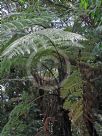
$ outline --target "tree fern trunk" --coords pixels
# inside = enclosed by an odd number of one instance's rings
[[[99,67],[97,69],[87,65],[83,63],[80,63],[80,71],[82,75],[83,83],[83,115],[84,121],[85,123],[90,136],[99,136],[99,135],[96,130],[94,126],[95,121],[94,110],[95,106],[97,108],[98,101],[97,100],[97,96],[99,95],[98,90],[99,89],[95,87],[95,82],[92,82],[93,80],[98,78],[100,75],[102,71],[101,71]]]

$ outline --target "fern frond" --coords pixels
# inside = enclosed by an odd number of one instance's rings
[[[11,39],[13,35],[17,34],[19,35],[23,35],[23,36],[33,31],[37,31],[42,29],[45,28],[49,28],[50,26],[51,21],[52,21],[55,16],[55,14],[51,12],[50,14],[48,11],[45,7],[40,8],[42,9],[38,9],[40,10],[39,14],[36,10],[36,8],[34,11],[30,11],[29,13],[29,9],[25,11],[26,10],[18,12],[10,13],[10,15],[6,16],[1,19],[1,23],[0,32],[1,32],[0,37],[1,39],[0,46],[7,44],[7,42]]]
[[[1,26],[2,30],[6,31],[4,30],[8,31],[13,30],[11,29],[18,30],[22,30],[26,28],[28,28],[32,26],[39,25],[45,27],[49,27],[49,23],[52,19],[51,15],[50,17],[45,16],[41,16],[41,17],[30,18],[26,19],[28,18],[23,19],[25,18],[21,19],[13,20],[8,22],[2,23]]]
[[[0,56],[5,57],[11,58],[17,55],[22,55],[20,54],[24,55],[26,52],[26,54],[30,54],[30,50],[31,52],[32,50],[36,52],[40,49],[39,48],[43,47],[45,49],[51,47],[49,46],[53,46],[52,43],[55,45],[57,46],[55,47],[61,48],[59,47],[64,46],[64,42],[66,43],[65,46],[69,46],[80,47],[82,48],[83,46],[77,42],[80,40],[84,40],[86,39],[82,36],[78,34],[73,33],[64,31],[63,30],[53,29],[46,29],[44,30],[43,30],[33,33],[27,35],[15,41],[11,44],[9,46],[2,54],[2,55]]]

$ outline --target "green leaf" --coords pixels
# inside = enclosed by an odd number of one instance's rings
[[[25,0],[19,0],[20,5],[21,4],[24,4],[25,2]]]

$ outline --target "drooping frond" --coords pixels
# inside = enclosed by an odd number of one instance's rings
[[[1,57],[6,57],[11,58],[17,55],[22,55],[20,54],[24,55],[25,53],[29,55],[32,50],[36,52],[41,48],[43,47],[45,49],[55,45],[57,46],[53,48],[58,48],[59,46],[59,48],[63,46],[69,46],[80,47],[84,47],[79,43],[77,42],[80,40],[84,40],[86,39],[82,36],[78,34],[73,33],[64,31],[63,30],[53,29],[47,29],[43,30],[33,33],[27,35],[15,41],[11,44],[9,46],[2,54]]]

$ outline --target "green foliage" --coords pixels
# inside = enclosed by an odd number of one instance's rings
[[[0,128],[0,134],[3,128],[6,124],[7,123],[9,114],[5,111],[4,111],[2,106],[3,106],[2,102],[0,100],[0,125],[1,123]]]
[[[97,60],[98,61],[102,62],[102,43],[101,43],[97,45],[96,45],[94,49],[93,48],[93,53],[95,56],[95,57]]]
[[[69,46],[82,47],[84,47],[77,42],[80,40],[84,40],[86,39],[82,36],[78,34],[73,33],[64,31],[63,30],[51,29],[44,29],[46,30],[42,30],[31,34],[29,34],[17,40],[11,44],[9,46],[3,53],[2,56],[3,57],[12,53],[13,49],[15,48],[15,50],[14,54],[14,55],[12,54],[14,56],[16,55],[15,53],[19,54],[19,53],[23,55],[24,53],[25,52],[30,53],[29,48],[34,49],[32,50],[37,51],[39,47],[42,47],[47,48],[47,45],[49,48],[51,43],[52,45],[52,43],[62,46],[60,45],[65,44],[65,46],[68,46],[69,43]],[[16,50],[18,47],[19,49],[20,50]],[[73,41],[76,40],[78,41]],[[40,36],[40,40],[39,38]]]
[[[80,75],[81,74],[77,71],[74,71],[66,81],[64,84],[62,89],[61,90],[62,95],[63,97],[68,96],[68,97],[65,102],[64,105],[64,106],[67,110],[68,107],[71,111],[75,111],[73,119],[74,124],[77,120],[82,114],[82,106],[81,102],[82,96],[82,81]]]
[[[91,0],[93,1],[87,0],[80,0],[80,7],[85,9],[86,13],[88,13],[91,17],[92,20],[94,20],[95,25],[99,25],[102,24],[102,8],[101,10],[102,5],[102,1],[100,0]]]
[[[12,65],[16,65],[14,66],[16,67],[20,65],[21,65],[21,69],[23,65],[24,66],[23,71],[26,72],[26,65],[27,61],[29,61],[29,59],[28,59],[32,52],[32,55],[33,53],[35,57],[33,61],[34,61],[33,65],[34,65],[40,60],[41,56],[51,54],[50,52],[56,51],[56,47],[58,51],[62,50],[69,54],[71,54],[71,52],[73,52],[72,55],[75,54],[75,53],[78,48],[83,48],[83,47],[79,42],[79,40],[84,40],[86,39],[82,36],[78,34],[73,33],[61,30],[53,29],[44,29],[46,30],[41,30],[37,32],[31,34],[27,34],[27,35],[20,38],[19,38],[13,42],[14,41],[10,41],[8,44],[8,48],[7,48],[3,51],[1,55],[2,59],[1,64],[1,76],[5,75],[2,73],[8,74]],[[36,60],[36,56],[39,55],[40,53],[40,58],[37,58]],[[11,60],[9,60],[5,58],[10,58],[8,59],[14,58]],[[25,74],[24,76],[26,76],[26,73]],[[73,41],[76,40],[78,41]]]
[[[39,115],[40,111],[38,109],[36,104],[34,103],[30,103],[26,102],[30,99],[28,95],[29,94],[27,94],[23,95],[23,97],[24,101],[20,104],[16,106],[15,107],[10,114],[9,119],[7,123],[3,129],[1,134],[4,136],[10,135],[10,136],[14,135],[15,136],[28,136],[28,135],[32,136],[33,133],[33,135],[36,134],[37,130],[41,125],[41,121],[39,117]]]

